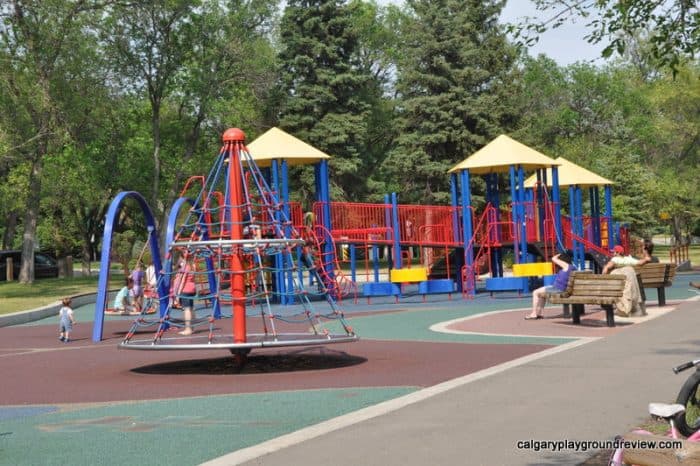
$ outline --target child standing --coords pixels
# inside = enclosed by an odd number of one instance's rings
[[[143,269],[143,263],[139,260],[136,265],[136,268],[132,272],[131,277],[133,281],[133,287],[131,291],[132,300],[137,309],[141,309],[143,305],[144,290],[142,284],[142,282],[145,276],[145,273]]]
[[[70,340],[70,333],[72,330],[72,326],[75,322],[72,308],[71,307],[71,298],[64,298],[62,301],[63,306],[61,308],[59,312],[59,329],[60,333],[59,336],[59,340],[68,343]]]

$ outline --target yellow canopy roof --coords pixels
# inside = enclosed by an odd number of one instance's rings
[[[525,170],[531,170],[549,167],[558,164],[555,160],[505,135],[501,135],[458,164],[447,172],[450,173],[468,169],[471,174],[481,175],[491,173],[501,173],[508,172],[511,166],[522,165]]]
[[[312,164],[324,159],[330,159],[330,156],[295,137],[276,127],[273,127],[247,145],[248,151],[258,166],[270,166],[272,160],[280,160],[285,159],[289,165],[295,165]]]
[[[588,187],[610,185],[615,183],[598,175],[562,157],[560,157],[555,160],[560,163],[558,170],[559,186],[573,186],[577,185],[581,187]],[[527,188],[532,188],[537,180],[536,176],[534,175],[525,180],[524,185]],[[548,186],[552,186],[552,180],[551,169],[547,169],[547,178]]]

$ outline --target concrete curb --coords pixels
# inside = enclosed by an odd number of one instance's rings
[[[0,315],[0,327],[24,324],[30,322],[57,315],[62,305],[61,301],[57,301],[53,303],[39,308],[26,311],[21,311],[9,314]],[[96,302],[96,293],[85,293],[87,294],[76,295],[71,297],[73,307],[77,307]]]

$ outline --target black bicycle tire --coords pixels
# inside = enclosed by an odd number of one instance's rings
[[[689,376],[679,392],[676,402],[687,408],[689,403],[693,402],[696,407],[700,404],[700,400],[697,393],[698,387],[700,384],[700,370],[697,370]],[[674,419],[676,427],[680,433],[687,437],[693,434],[700,429],[700,416],[697,417],[694,423],[694,427],[689,425],[685,411],[676,415],[675,419]],[[694,403],[691,398],[692,396],[694,399]]]

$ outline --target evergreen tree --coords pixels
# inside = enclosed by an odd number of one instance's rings
[[[411,16],[403,28],[405,55],[398,65],[397,90],[401,99],[397,145],[385,162],[383,168],[388,177],[394,180],[393,190],[401,193],[402,202],[434,203],[447,201],[449,197],[447,170],[487,143],[511,124],[513,117],[507,103],[509,77],[517,52],[507,41],[503,28],[496,23],[505,1],[457,0],[408,0]]]
[[[360,71],[357,60],[358,38],[352,23],[353,13],[344,2],[337,0],[290,0],[287,4],[280,26],[282,46],[279,58],[281,63],[280,78],[283,92],[286,97],[281,109],[280,125],[285,130],[332,156],[330,165],[333,173],[331,178],[340,192],[333,195],[351,198],[363,191],[366,175],[362,169],[370,108],[366,98],[366,90],[370,80],[367,74]],[[297,190],[302,197],[308,199],[312,185],[307,170],[303,188]]]

